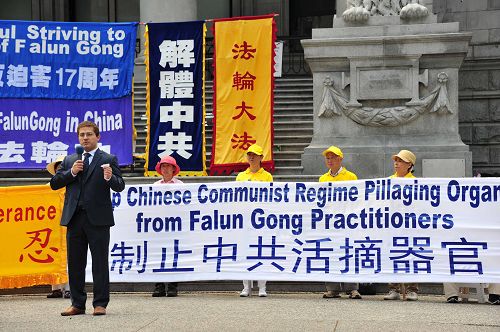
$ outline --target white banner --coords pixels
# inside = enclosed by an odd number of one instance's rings
[[[235,182],[201,184],[149,185],[127,186],[122,193],[112,193],[116,226],[111,228],[110,257],[110,279],[114,282],[192,281],[197,280],[239,280],[393,282],[500,282],[500,178],[440,179],[390,179],[386,178],[332,183],[289,183]]]
[[[275,61],[274,67],[274,71],[273,76],[276,77],[281,77],[282,75],[282,70],[283,54],[283,50],[284,42],[282,41],[276,41],[275,44],[275,50],[274,63]]]

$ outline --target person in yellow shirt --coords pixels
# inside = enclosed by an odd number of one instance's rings
[[[397,154],[392,156],[393,164],[395,172],[390,178],[416,178],[413,174],[414,167],[416,162],[416,158],[415,154],[408,150],[402,150]],[[418,300],[418,283],[408,283],[404,284],[398,283],[388,283],[389,289],[388,294],[384,298],[384,300],[399,300],[401,291],[404,285],[406,296],[406,300],[410,301],[414,301]]]
[[[340,148],[335,146],[331,146],[322,153],[325,158],[325,162],[327,167],[329,168],[328,172],[324,174],[319,178],[319,182],[330,182],[341,181],[358,180],[357,176],[352,172],[348,171],[345,167],[342,166],[343,154]]]
[[[392,156],[392,160],[394,161],[394,167],[395,173],[389,177],[392,178],[398,178],[396,177],[405,178],[416,178],[413,174],[415,162],[416,162],[416,157],[411,151],[407,150],[402,150],[397,154]]]
[[[356,174],[347,170],[346,168],[342,166],[343,156],[341,149],[335,146],[331,146],[322,153],[325,158],[325,163],[329,170],[319,178],[319,182],[332,182],[341,181],[358,180]],[[342,283],[329,282],[325,283],[326,291],[323,295],[323,298],[340,298],[340,291],[344,289],[351,299],[360,299],[362,298],[358,290],[359,286],[358,283]]]
[[[253,144],[248,148],[247,153],[247,159],[250,166],[244,171],[239,173],[236,178],[236,181],[251,181],[272,182],[273,178],[271,174],[261,167],[261,162],[263,158],[263,150],[258,144]]]
[[[256,144],[253,144],[248,148],[247,153],[247,159],[250,166],[244,171],[239,173],[236,178],[236,181],[251,181],[272,182],[273,180],[272,175],[261,167],[261,163],[263,158],[263,148]],[[240,294],[240,297],[247,297],[251,295],[252,291],[253,281],[251,280],[243,280],[243,285],[244,287]],[[266,288],[266,280],[259,280],[258,282],[259,294],[258,292],[259,297],[267,297]]]

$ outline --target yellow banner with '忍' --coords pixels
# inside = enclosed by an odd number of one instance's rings
[[[0,247],[0,288],[13,288],[47,284],[59,284],[67,282],[66,263],[66,233],[65,228],[59,225],[64,199],[64,189],[54,191],[47,185],[8,187],[0,188],[0,232],[1,236]]]

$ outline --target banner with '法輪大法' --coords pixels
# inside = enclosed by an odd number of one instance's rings
[[[210,174],[228,174],[246,169],[248,164],[246,158],[248,148],[255,143],[263,147],[262,167],[270,171],[274,170],[273,148],[274,136],[273,118],[274,54],[276,34],[276,28],[273,14],[264,16],[232,18],[228,19],[216,19],[213,26],[214,40],[214,84],[213,107],[214,117]]]

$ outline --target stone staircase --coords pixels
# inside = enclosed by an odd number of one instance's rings
[[[302,175],[301,158],[304,148],[309,145],[313,132],[313,90],[311,77],[298,77],[275,79],[274,104],[274,143],[273,150],[275,162],[275,171],[273,175],[275,181],[317,181],[319,175]],[[134,122],[137,132],[137,136],[134,161],[132,165],[121,168],[128,184],[151,183],[158,179],[151,177],[147,178],[143,177],[144,169],[144,160],[136,157],[145,153],[147,128],[146,109],[146,83],[137,81],[134,85]],[[0,185],[5,186],[39,184],[48,183],[49,175],[44,169],[39,170],[8,170],[0,171]],[[206,149],[207,171],[210,165],[212,141],[212,123],[213,81],[206,81]],[[209,182],[234,181],[235,174],[228,176],[183,177],[183,182]]]
[[[312,77],[302,78],[284,78],[275,80],[274,103],[274,145],[273,150],[275,162],[275,170],[273,177],[278,181],[317,181],[318,176],[302,176],[301,158],[304,148],[310,144],[313,131],[313,98]],[[145,115],[146,99],[146,83],[134,83],[134,104],[135,114],[134,118],[137,135],[136,147],[135,151],[137,155],[144,154],[146,146],[147,120]],[[206,149],[207,171],[210,165],[212,142],[212,127],[213,81],[206,81]],[[144,161],[136,158],[132,171],[128,174],[128,182],[145,181],[142,176]],[[201,181],[209,182],[234,180],[234,176],[218,176],[204,177],[202,181],[200,177],[183,177],[184,182],[197,182]]]

